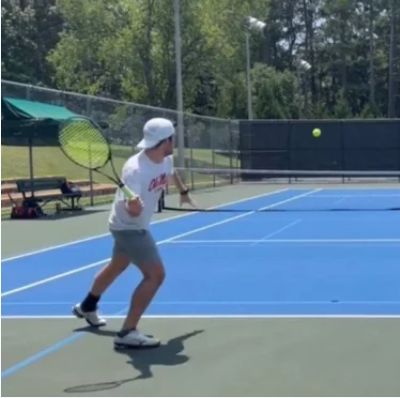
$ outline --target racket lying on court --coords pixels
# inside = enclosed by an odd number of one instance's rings
[[[137,197],[124,183],[120,178],[115,169],[112,158],[112,154],[110,144],[104,136],[100,127],[94,122],[87,118],[79,116],[69,118],[61,123],[58,136],[59,144],[65,155],[74,163],[82,167],[99,173],[106,177],[117,185],[124,193],[129,200]],[[104,168],[110,162],[114,177],[100,169]]]

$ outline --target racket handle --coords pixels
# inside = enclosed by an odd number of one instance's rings
[[[137,195],[135,194],[128,188],[124,185],[120,186],[120,188],[128,199],[133,199],[137,197]]]

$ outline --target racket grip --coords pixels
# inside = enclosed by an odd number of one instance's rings
[[[120,188],[128,199],[133,199],[137,197],[137,195],[136,195],[128,188],[124,185],[120,186]]]

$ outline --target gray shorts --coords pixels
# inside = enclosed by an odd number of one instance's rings
[[[113,255],[124,255],[129,258],[131,262],[137,265],[147,264],[148,263],[161,262],[161,258],[156,243],[148,230],[111,230],[114,240]]]

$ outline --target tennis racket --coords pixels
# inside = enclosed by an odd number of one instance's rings
[[[61,123],[58,136],[59,144],[64,154],[74,163],[82,167],[96,172],[106,177],[117,185],[121,189],[128,199],[133,199],[138,196],[128,188],[120,178],[115,169],[112,158],[112,154],[110,144],[104,136],[100,127],[94,122],[87,118],[79,116],[80,117],[72,117],[67,119]],[[105,167],[110,162],[114,176],[99,170]]]

